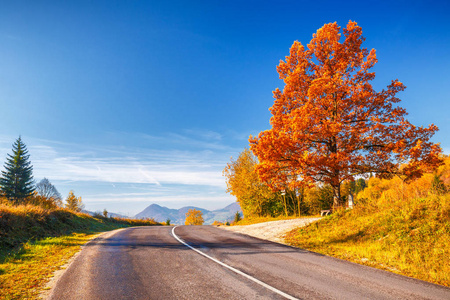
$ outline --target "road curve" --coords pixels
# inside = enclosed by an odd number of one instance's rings
[[[50,295],[49,299],[286,299],[283,293],[298,299],[450,299],[450,289],[445,287],[325,256],[303,250],[270,242],[209,226],[179,226],[173,230],[176,236],[187,244],[227,266],[224,266],[194,251],[177,240],[172,234],[172,227],[168,226],[128,228],[99,238],[86,245],[81,252],[57,282]],[[245,273],[248,277],[238,273]]]

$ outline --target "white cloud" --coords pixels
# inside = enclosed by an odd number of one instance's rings
[[[181,150],[177,149],[159,150],[144,148],[137,148],[132,150],[124,151],[119,147],[77,147],[76,152],[69,151],[73,145],[65,145],[57,144],[51,145],[50,141],[39,141],[39,144],[32,144],[28,147],[34,168],[35,179],[46,177],[53,180],[66,181],[90,181],[116,183],[141,183],[158,185],[171,184],[196,185],[212,186],[221,188],[225,188],[225,183],[221,173],[229,156],[221,151],[212,151],[209,144],[198,142],[198,146],[203,149],[195,151]],[[171,134],[164,138],[158,138],[162,141],[165,139],[171,142],[175,140],[195,143],[195,139],[187,138],[175,134]],[[216,148],[228,148],[218,144]]]
[[[235,201],[235,198],[226,194],[220,196],[199,196],[195,195],[187,196],[183,195],[165,196],[154,197],[138,196],[132,195],[128,197],[127,196],[115,197],[105,197],[99,196],[90,198],[90,203],[95,204],[95,203],[126,202],[128,201],[133,202],[143,202],[148,203],[150,199],[151,202],[166,203],[172,203],[185,202],[189,204],[185,205],[192,205],[190,203],[219,203],[223,202],[228,203]]]
[[[63,157],[58,152],[45,150],[45,152],[34,151],[34,173],[36,178],[49,177],[56,180],[91,181],[101,181],[115,183],[128,183],[169,184],[207,185],[223,187],[224,183],[221,174],[221,166],[197,159],[191,159],[180,156],[175,152],[168,151],[164,157],[159,156],[155,158],[147,157],[129,157],[91,158],[80,156],[73,156]]]
[[[162,137],[153,137],[148,135],[119,133],[118,137],[114,137],[112,133],[108,133],[109,144],[100,142],[95,145],[85,145],[38,139],[28,137],[24,140],[28,148],[33,167],[34,179],[39,180],[45,177],[49,179],[65,197],[70,190],[74,190],[76,195],[82,197],[87,209],[93,210],[100,209],[104,206],[112,211],[126,211],[137,213],[139,209],[151,203],[167,203],[173,207],[191,205],[195,205],[210,209],[220,208],[234,201],[233,197],[225,193],[226,186],[222,171],[231,156],[239,151],[224,144],[221,134],[210,131],[192,131],[186,130],[183,135],[169,133]],[[11,145],[15,138],[4,138],[0,137],[0,149],[4,149],[5,155],[11,152]]]
[[[195,129],[197,130],[191,129],[185,129],[184,132],[195,137],[199,137],[203,139],[210,140],[214,140],[218,141],[222,139],[222,135],[219,133],[209,130],[205,130]]]
[[[87,209],[93,211],[99,211],[106,207],[121,207],[113,211],[121,213],[121,212],[126,215],[133,216],[140,212],[148,206],[153,203],[168,207],[177,209],[186,206],[195,206],[204,208],[210,210],[220,209],[235,201],[235,198],[226,194],[210,197],[212,196],[206,196],[192,195],[188,196],[182,195],[152,197],[150,198],[145,196],[117,197],[95,197],[90,199],[86,206]],[[121,203],[127,203],[127,206],[122,206]]]

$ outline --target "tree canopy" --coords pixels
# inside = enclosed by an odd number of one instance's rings
[[[260,180],[256,171],[256,167],[258,163],[258,159],[254,156],[250,150],[244,149],[239,155],[236,160],[231,159],[231,162],[227,164],[222,174],[226,177],[227,192],[234,196],[235,196],[241,207],[245,216],[260,216],[266,214],[265,208],[267,203],[273,200],[275,196],[268,186]]]
[[[293,44],[285,61],[280,61],[277,71],[285,84],[283,91],[276,89],[274,93],[275,102],[270,109],[272,116],[270,121],[272,128],[262,132],[256,137],[250,137],[251,150],[259,159],[257,170],[260,178],[274,189],[280,190],[287,182],[292,188],[317,182],[321,182],[332,186],[334,195],[334,205],[341,206],[340,184],[346,180],[354,180],[354,176],[374,173],[381,177],[390,177],[395,174],[402,175],[406,179],[420,177],[425,170],[439,165],[441,161],[438,156],[441,151],[440,146],[429,141],[438,129],[433,123],[427,127],[416,127],[405,118],[407,114],[405,109],[396,105],[401,100],[395,96],[405,89],[405,85],[396,79],[380,92],[376,92],[370,83],[375,77],[375,73],[371,71],[377,61],[375,48],[369,51],[361,46],[365,39],[362,35],[362,29],[354,22],[350,21],[343,30],[335,23],[326,24],[315,33],[311,41],[306,47],[297,41]]]
[[[82,198],[80,197],[76,197],[73,191],[70,191],[67,198],[65,199],[66,203],[65,205],[67,209],[77,212],[81,212],[84,208],[84,204],[82,202]]]
[[[200,210],[193,209],[189,209],[187,213],[186,214],[185,225],[201,225],[204,223],[203,214]]]
[[[31,196],[35,189],[32,172],[33,168],[29,159],[28,151],[20,136],[14,143],[12,147],[12,155],[8,153],[6,161],[4,166],[5,170],[1,172],[0,182],[1,190],[9,200],[18,204],[24,201],[27,197]]]
[[[36,186],[36,190],[38,194],[39,195],[52,201],[58,206],[62,206],[62,197],[58,190],[56,188],[47,178],[43,178]]]

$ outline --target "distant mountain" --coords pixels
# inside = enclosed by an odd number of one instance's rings
[[[190,206],[179,209],[172,209],[155,204],[152,204],[146,208],[141,212],[135,215],[135,219],[152,218],[159,222],[166,222],[167,219],[170,219],[172,224],[184,224],[185,215],[189,209],[194,209],[202,211],[204,215],[210,211],[201,208]]]
[[[203,215],[204,220],[206,225],[207,224],[211,224],[216,220],[220,222],[232,221],[234,218],[237,211],[239,211],[241,215],[242,218],[243,215],[242,210],[239,204],[240,203],[235,202],[223,208],[218,210],[211,211]]]
[[[116,213],[112,213],[108,212],[108,217],[113,218],[131,218],[125,215]]]
[[[234,220],[234,214],[238,211],[242,214],[242,210],[237,202],[235,202],[222,209],[211,211],[201,208],[192,206],[188,206],[178,209],[172,209],[155,204],[152,204],[146,208],[141,212],[135,215],[136,219],[150,218],[154,218],[158,222],[166,222],[167,219],[170,219],[172,224],[184,224],[185,216],[189,209],[194,209],[202,211],[204,220],[206,225],[212,224],[215,220],[223,222]]]
[[[116,213],[112,213],[108,212],[107,215],[108,217],[113,218],[129,218],[128,216]],[[94,212],[86,210],[83,210],[80,212],[88,214],[92,216],[96,216],[94,215],[98,214],[103,216],[103,212],[102,211],[98,211]]]

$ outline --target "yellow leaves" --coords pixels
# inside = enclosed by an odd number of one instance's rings
[[[84,207],[84,204],[82,203],[82,199],[81,197],[77,197],[75,196],[73,191],[70,191],[67,198],[66,197],[66,202],[65,207],[71,210],[76,212],[80,212]]]
[[[186,214],[185,225],[201,225],[204,223],[202,211],[194,209],[189,209],[187,213]]]
[[[244,151],[240,153],[238,158],[234,161],[232,160],[223,171],[223,174],[226,178],[228,192],[235,196],[243,211],[245,216],[255,215],[261,213],[263,203],[274,196],[268,186],[261,181],[256,169],[258,163],[257,159],[250,150],[244,148]],[[266,164],[262,163],[258,168],[262,170],[269,170],[272,168]]]

